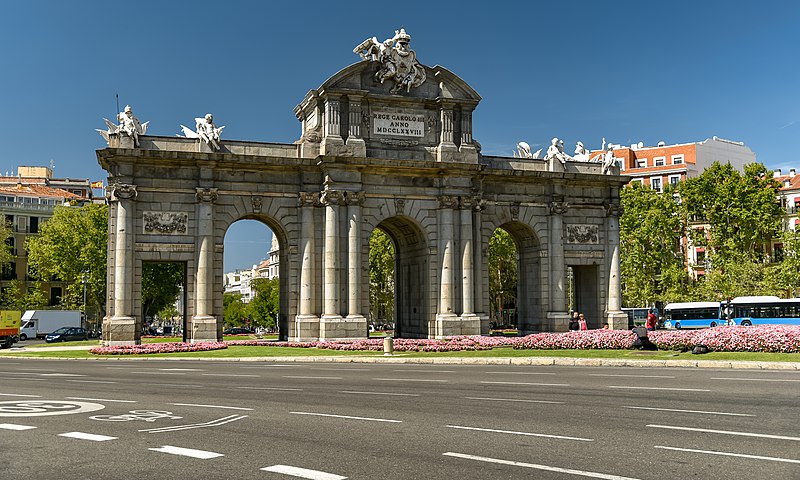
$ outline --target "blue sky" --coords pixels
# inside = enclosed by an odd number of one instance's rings
[[[14,171],[18,165],[47,165],[53,159],[58,177],[105,179],[94,152],[105,144],[94,129],[103,127],[102,117],[114,119],[116,94],[122,107],[129,103],[142,121],[150,121],[150,134],[173,135],[198,116],[211,111],[218,125],[227,125],[222,138],[293,143],[301,132],[292,110],[309,89],[315,88],[340,69],[359,60],[351,49],[367,37],[388,38],[402,25],[412,36],[411,44],[422,64],[446,66],[477,90],[483,98],[474,115],[474,134],[486,154],[510,154],[518,140],[541,146],[556,135],[572,146],[578,139],[591,148],[599,148],[602,136],[614,143],[684,143],[716,136],[745,142],[769,168],[800,167],[795,150],[800,131],[800,5],[795,2],[691,1],[534,1],[342,2],[194,1],[74,2],[30,0],[4,3],[0,10],[0,171]],[[226,270],[248,267],[266,255],[270,233],[264,226],[236,223],[226,237]]]

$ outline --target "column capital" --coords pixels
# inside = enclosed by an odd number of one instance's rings
[[[216,188],[196,187],[196,198],[198,202],[208,203],[212,203],[216,201],[218,197],[218,189]]]
[[[320,193],[320,203],[325,206],[336,205],[341,205],[345,203],[344,195],[342,191],[334,190],[325,190]]]
[[[364,192],[356,192],[348,191],[344,193],[344,204],[349,205],[360,206],[364,204],[366,198]]]
[[[134,199],[138,196],[137,185],[131,184],[113,183],[115,184],[110,184],[107,190],[110,194],[110,200],[123,200]]]
[[[457,196],[449,195],[442,195],[438,197],[439,205],[439,209],[458,209],[459,205],[459,200]]]
[[[298,206],[302,207],[305,206],[317,206],[321,205],[320,200],[320,192],[298,192]]]
[[[549,206],[550,206],[550,215],[563,215],[568,211],[569,207],[569,203],[562,200],[563,201],[552,201]]]
[[[622,215],[624,211],[623,206],[619,203],[610,203],[606,202],[604,205],[606,216],[611,216],[618,217]]]

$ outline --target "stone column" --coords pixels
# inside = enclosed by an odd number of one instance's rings
[[[547,314],[549,326],[552,331],[567,331],[569,316],[567,311],[566,300],[566,271],[564,257],[563,221],[562,215],[568,211],[568,204],[564,200],[563,194],[555,193],[550,204],[549,226],[550,230],[549,252],[550,274],[550,307]]]
[[[346,142],[348,154],[357,157],[366,157],[366,148],[362,133],[362,112],[361,97],[349,96],[349,122],[348,137]]]
[[[473,233],[474,244],[473,251],[475,276],[474,281],[476,295],[474,301],[475,311],[480,319],[481,330],[481,334],[489,334],[489,317],[485,303],[484,282],[486,272],[484,268],[484,255],[483,257],[484,246],[482,243],[482,222],[481,213],[483,209],[482,201],[478,196],[474,200],[475,205],[474,210]]]
[[[607,216],[607,229],[608,247],[607,256],[609,276],[608,281],[607,322],[611,329],[628,329],[628,321],[627,314],[621,310],[620,262],[619,219],[622,213],[622,207],[617,201],[608,205],[606,210]]]
[[[192,325],[186,335],[191,343],[218,340],[216,319],[213,315],[214,301],[213,303],[215,281],[214,274],[214,264],[213,207],[218,195],[216,188],[196,187],[196,196],[198,203],[197,231],[198,243],[198,254],[196,263],[195,282],[195,310],[191,321]]]
[[[471,197],[461,197],[460,224],[460,231],[462,274],[462,297],[461,320],[461,329],[463,335],[476,335],[480,334],[480,322],[479,318],[475,313],[475,308],[474,304],[475,292],[474,277],[475,279],[473,245],[473,202]]]
[[[470,163],[477,163],[478,159],[477,150],[473,142],[472,129],[472,110],[464,109],[463,108],[461,118],[461,134],[460,151],[464,156],[463,161]]]
[[[307,341],[319,339],[319,317],[314,310],[315,258],[315,238],[316,232],[314,214],[314,207],[319,204],[319,192],[308,193],[300,191],[298,201],[298,206],[301,228],[300,248],[302,257],[301,263],[298,314],[295,319],[295,330],[292,339],[296,341]]]
[[[452,161],[456,160],[458,149],[454,142],[454,105],[449,103],[442,103],[439,105],[440,111],[440,117],[441,129],[439,143],[437,147],[437,161],[441,162]]]
[[[113,290],[114,294],[114,310],[112,318],[104,320],[103,333],[103,343],[108,346],[119,345],[131,345],[140,343],[141,331],[136,324],[136,320],[133,314],[133,288],[134,268],[133,247],[135,234],[134,229],[134,201],[137,195],[137,186],[129,184],[112,184],[110,188],[112,201],[116,201],[115,236],[114,257],[115,261]]]
[[[320,322],[320,339],[339,338],[344,336],[340,330],[342,319],[341,314],[339,272],[341,267],[340,252],[339,210],[343,199],[341,192],[333,190],[324,190],[321,195],[320,200],[325,209],[323,284],[323,312]]]
[[[438,248],[440,255],[440,291],[436,321],[435,337],[440,338],[460,334],[460,321],[454,311],[454,232],[453,209],[457,207],[458,197],[450,196],[440,196],[439,200],[440,204],[438,214],[439,231]]]
[[[343,151],[344,141],[341,136],[341,110],[339,97],[328,97],[325,101],[324,136],[320,148],[321,155],[338,155]]]

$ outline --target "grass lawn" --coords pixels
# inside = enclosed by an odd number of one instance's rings
[[[396,352],[394,357],[429,358],[450,358],[455,357],[474,358],[544,357],[577,358],[679,360],[759,361],[780,362],[800,362],[800,353],[784,354],[776,353],[726,352],[713,352],[702,355],[694,355],[689,352],[666,351],[644,352],[633,350],[517,350],[505,347],[481,351],[441,352]],[[48,351],[43,345],[42,348],[23,352],[11,352],[7,350],[0,351],[0,357],[29,356],[52,358],[130,358],[145,357],[168,358],[232,358],[298,356],[382,356],[382,352],[356,351],[342,351],[312,348],[277,347],[263,346],[231,346],[226,349],[201,352],[187,352],[160,354],[108,356],[91,354],[84,350],[58,351]],[[59,345],[99,345],[97,340],[86,342],[67,342]]]

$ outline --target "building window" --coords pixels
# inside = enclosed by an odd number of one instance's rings
[[[637,159],[636,162],[636,167],[639,168],[646,168],[647,166],[647,158],[643,158],[641,159]]]
[[[669,178],[669,184],[674,187],[676,187],[678,183],[679,183],[681,179],[681,175],[670,175]]]
[[[29,220],[29,227],[30,233],[38,233],[39,222],[39,218],[34,216],[31,216]]]
[[[62,287],[51,287],[50,293],[49,306],[55,306],[61,304],[62,292]]]
[[[644,186],[644,179],[642,178],[635,178],[631,180],[630,183],[637,183],[641,186]]]
[[[654,166],[658,167],[665,166],[666,162],[666,157],[654,157],[653,161],[654,165]]]
[[[663,190],[662,181],[662,177],[651,177],[650,180],[650,185],[652,189],[662,193]]]
[[[671,156],[672,164],[674,165],[683,164],[684,162],[684,156],[685,155],[682,154],[678,155],[673,155]]]
[[[28,222],[27,224],[28,217],[26,216],[17,216],[16,221],[17,219],[17,227],[16,231],[19,232],[23,233],[27,233],[27,228]]]

